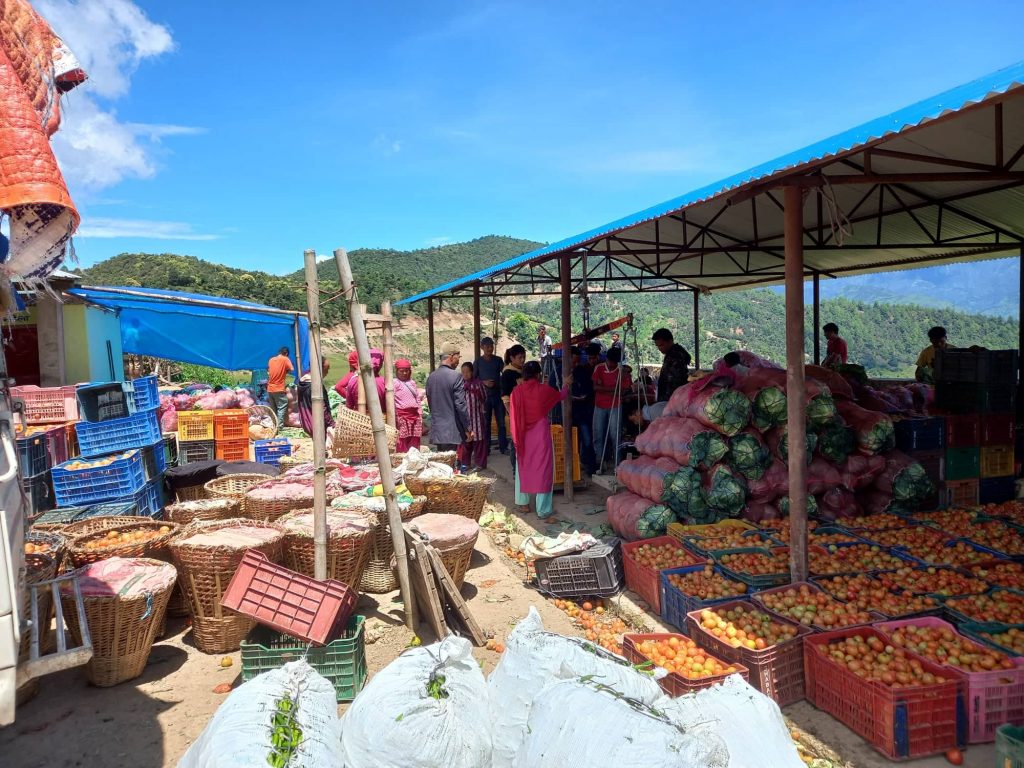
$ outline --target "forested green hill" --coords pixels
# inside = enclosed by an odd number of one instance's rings
[[[919,351],[927,344],[926,330],[934,324],[947,326],[952,344],[1006,348],[1017,347],[1017,321],[938,308],[834,298],[822,302],[820,322],[836,321],[849,344],[851,359],[877,375],[908,375]],[[154,287],[225,296],[291,309],[305,310],[305,295],[301,271],[285,276],[230,268],[186,256],[170,254],[122,254],[81,271],[87,283]],[[350,257],[362,301],[375,309],[383,299],[393,301],[510,258],[539,246],[537,242],[489,235],[473,241],[408,252],[376,249],[352,250]],[[781,361],[784,357],[784,301],[780,293],[765,288],[742,292],[714,294],[701,299],[701,360],[705,364],[732,349],[745,348]],[[686,347],[694,345],[690,294],[635,293],[611,295],[591,294],[591,325],[595,325],[633,311],[643,359],[657,359],[649,339],[654,328],[670,327]],[[508,334],[523,340],[532,340],[537,322],[558,328],[560,311],[556,299],[505,299],[500,303]],[[332,259],[318,265],[323,291],[331,293],[337,286],[337,272]],[[330,325],[345,321],[344,306],[337,302],[322,309],[324,323]],[[579,299],[574,299],[574,323],[582,326],[582,307]],[[812,350],[810,307],[806,348]],[[423,315],[422,303],[411,310]]]

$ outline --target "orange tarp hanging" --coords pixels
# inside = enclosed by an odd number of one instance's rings
[[[10,256],[2,266],[3,276],[30,278],[47,274],[63,260],[66,244],[79,224],[79,218],[48,140],[60,125],[60,94],[85,80],[85,76],[70,52],[26,0],[0,0],[0,209],[10,217]]]

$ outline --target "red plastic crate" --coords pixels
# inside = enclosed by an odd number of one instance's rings
[[[737,668],[736,672],[722,675],[718,675],[697,679],[686,678],[676,673],[669,673],[658,681],[662,689],[669,695],[675,697],[706,688],[723,681],[731,674],[739,674],[745,681],[749,681],[749,671],[741,664],[724,660],[708,654],[704,655],[726,665],[731,665]],[[650,663],[650,660],[639,651],[637,646],[647,640],[656,641],[664,640],[675,637],[684,643],[690,639],[682,635],[673,633],[650,633],[648,634],[624,634],[623,639],[623,654],[627,660],[634,664]]]
[[[215,443],[215,459],[229,462],[238,461],[246,461],[250,459],[250,444],[247,438],[243,439],[230,441],[219,441]]]
[[[247,411],[243,409],[225,409],[214,411],[214,425],[215,439],[218,443],[222,441],[232,441],[249,440],[249,423]]]
[[[945,669],[933,664],[922,662],[925,671],[948,678],[946,682],[929,686],[893,687],[862,679],[830,659],[824,649],[830,642],[854,636],[875,637],[887,643],[883,635],[869,626],[806,636],[803,641],[807,698],[813,705],[831,715],[871,743],[873,747],[891,760],[905,760],[944,752],[957,746],[957,717],[959,684]]]
[[[355,591],[343,583],[333,580],[318,581],[272,563],[259,551],[249,549],[244,556],[229,584],[221,601],[222,605],[252,618],[283,633],[320,645],[325,644],[335,637],[335,633],[343,630],[355,608],[358,596]]]
[[[48,388],[43,388],[33,385],[11,387],[11,397],[23,399],[24,405],[23,419],[26,424],[62,423],[79,420],[79,413],[77,395],[77,389],[74,385]]]
[[[814,592],[823,593],[832,600],[840,604],[845,605],[844,601],[840,600],[814,582],[807,581],[805,582],[795,582],[774,588],[762,590],[752,596],[759,608],[775,618],[787,622],[796,623],[793,618],[785,616],[770,609],[762,600],[762,595],[780,593],[790,589],[797,589],[802,586],[807,586]],[[883,614],[872,611],[867,611],[870,618],[868,622],[851,625],[842,628],[848,628],[886,619]],[[818,631],[829,631],[829,629],[820,625],[812,623],[809,626]]]
[[[707,562],[684,548],[678,540],[668,535],[622,544],[624,575],[627,588],[641,596],[656,614],[661,615],[661,597],[660,590],[661,572],[639,564],[635,559],[634,552],[643,546],[663,546],[668,544],[677,548],[686,561],[677,563],[676,567]]]
[[[804,662],[803,657],[803,637],[813,630],[770,613],[760,606],[747,600],[734,600],[707,606],[707,610],[724,611],[740,606],[748,610],[770,616],[775,622],[796,627],[798,636],[790,640],[761,650],[755,650],[742,647],[732,647],[710,633],[702,626],[700,616],[704,608],[688,613],[686,622],[690,637],[701,647],[723,660],[740,664],[749,670],[751,685],[774,700],[782,707],[805,698]]]
[[[940,665],[952,675],[961,681],[963,686],[961,693],[967,718],[967,743],[982,743],[994,741],[999,726],[1006,723],[1017,725],[1024,724],[1024,667],[1020,666],[1024,661],[1018,657],[1014,662],[1019,666],[1012,670],[996,670],[978,673],[971,673],[947,664]],[[880,623],[875,627],[884,635],[889,635],[904,626],[931,627],[950,630],[976,645],[981,645],[971,638],[961,635],[952,624],[935,617],[921,617]]]
[[[1012,445],[1016,442],[1016,428],[1015,413],[1002,413],[1000,414],[985,414],[980,417],[981,430],[980,439],[981,446]]]
[[[970,447],[979,446],[981,439],[981,424],[978,415],[951,415],[946,417],[946,447]]]

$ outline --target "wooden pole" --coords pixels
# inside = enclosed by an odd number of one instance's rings
[[[468,362],[473,362],[480,353],[480,344],[482,336],[481,323],[480,285],[475,283],[473,286],[473,331],[474,343],[473,352],[469,358]]]
[[[314,497],[313,517],[314,527],[314,578],[321,581],[327,579],[326,466],[326,430],[325,426],[320,334],[319,289],[315,250],[307,249],[304,254],[307,302],[309,317],[309,357],[311,384],[312,428],[314,463],[313,485]],[[301,368],[296,368],[297,373],[301,376]]]
[[[386,419],[388,424],[393,427],[397,426],[395,406],[394,375],[393,371],[394,361],[394,344],[393,339],[391,305],[390,301],[382,301],[381,306],[381,315],[385,318],[382,322],[383,346],[383,376],[385,384]]]
[[[785,309],[786,321],[788,458],[791,542],[790,559],[791,576],[794,581],[805,581],[807,576],[807,495],[806,474],[807,468],[804,357],[803,256],[803,196],[801,188],[787,185],[784,190]]]
[[[429,366],[429,371],[434,372],[436,365],[435,345],[434,322],[434,307],[433,298],[427,298],[427,305],[428,342]]]
[[[693,315],[694,337],[694,351],[693,356],[694,366],[695,370],[700,368],[700,342],[699,319],[699,292],[694,288],[693,295]]]
[[[812,313],[813,321],[813,357],[815,365],[820,365],[821,360],[820,351],[820,273],[816,271],[813,274],[813,309]]]
[[[405,623],[408,628],[415,631],[416,627],[415,603],[410,581],[406,544],[401,517],[396,498],[395,485],[383,415],[378,398],[369,398],[368,406],[384,498],[398,570],[400,592],[405,608]],[[338,248],[334,252],[342,289],[345,294],[356,348],[359,360],[360,376],[368,390],[375,387],[367,337],[360,306],[357,299],[351,267],[345,249]]]
[[[572,337],[571,318],[571,262],[569,253],[565,253],[560,257],[561,313],[562,381],[568,381],[572,373],[571,341]],[[574,489],[573,466],[574,446],[572,422],[572,397],[567,397],[562,401],[563,451],[563,466],[564,470],[563,483],[563,493],[565,500],[571,502],[574,498]]]

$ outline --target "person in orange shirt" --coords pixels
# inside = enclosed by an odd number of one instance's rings
[[[277,355],[268,361],[268,382],[267,389],[270,406],[277,416],[279,429],[283,429],[286,425],[286,421],[288,409],[288,401],[285,383],[287,374],[293,372],[294,368],[289,358],[289,351],[288,347],[282,347]]]

